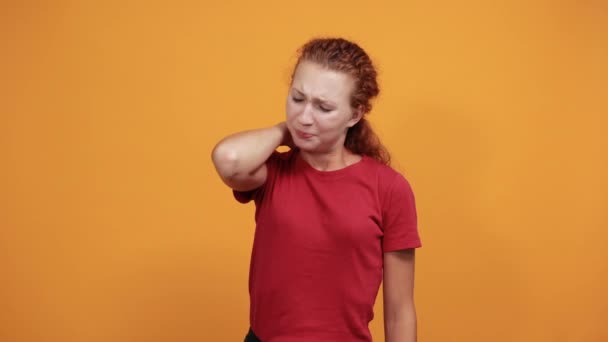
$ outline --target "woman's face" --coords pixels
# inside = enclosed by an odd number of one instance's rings
[[[286,123],[294,142],[302,151],[311,152],[325,152],[332,151],[343,146],[347,130],[358,122],[361,115],[352,109],[350,103],[350,96],[354,86],[354,80],[348,74],[327,69],[320,65],[312,62],[302,61],[297,67],[294,74],[293,81],[287,99],[286,108],[287,118]]]

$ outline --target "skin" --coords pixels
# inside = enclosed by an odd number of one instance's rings
[[[353,108],[350,104],[350,95],[356,82],[347,74],[330,70],[312,62],[302,61],[296,68],[286,103],[286,121],[273,126],[236,133],[222,139],[213,149],[212,158],[217,171],[222,180],[233,189],[243,191],[252,190],[264,184],[267,174],[265,162],[275,149],[281,145],[298,146],[303,159],[316,169],[322,171],[337,170],[361,161],[361,156],[351,152],[343,146],[347,130],[358,122],[363,114],[361,108]],[[413,297],[415,253],[412,249],[384,253],[384,277],[383,281],[384,303],[384,321],[385,341],[390,342],[416,342],[416,315]]]
[[[384,330],[386,342],[415,342],[417,339],[417,320],[414,299],[414,283],[415,249],[408,249],[397,251],[384,253],[384,277],[383,281],[384,309]]]

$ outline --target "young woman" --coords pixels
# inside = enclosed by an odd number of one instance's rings
[[[273,126],[236,133],[221,140],[213,149],[212,158],[220,178],[231,188],[236,199],[244,204],[254,199],[256,226],[249,278],[250,302],[250,329],[245,341],[282,342],[330,342],[372,341],[368,325],[373,318],[373,308],[380,285],[383,280],[385,331],[386,342],[416,342],[416,315],[413,296],[414,282],[414,249],[421,246],[417,228],[415,201],[411,187],[405,177],[389,166],[390,157],[365,118],[371,109],[371,100],[379,94],[375,68],[366,52],[354,42],[339,38],[311,40],[302,47],[293,73],[286,104],[286,121]],[[291,146],[289,151],[281,153],[274,150],[281,145]]]

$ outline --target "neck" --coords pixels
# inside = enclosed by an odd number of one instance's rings
[[[339,146],[341,147],[328,152],[322,152],[318,153],[312,152],[300,151],[302,158],[313,168],[320,171],[331,171],[341,169],[353,164],[361,160],[361,156],[354,154],[343,146]]]

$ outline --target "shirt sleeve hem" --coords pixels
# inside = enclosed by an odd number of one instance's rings
[[[412,242],[408,242],[396,243],[388,244],[384,246],[383,251],[384,253],[389,252],[407,249],[414,249],[423,247],[420,241],[416,241]]]

